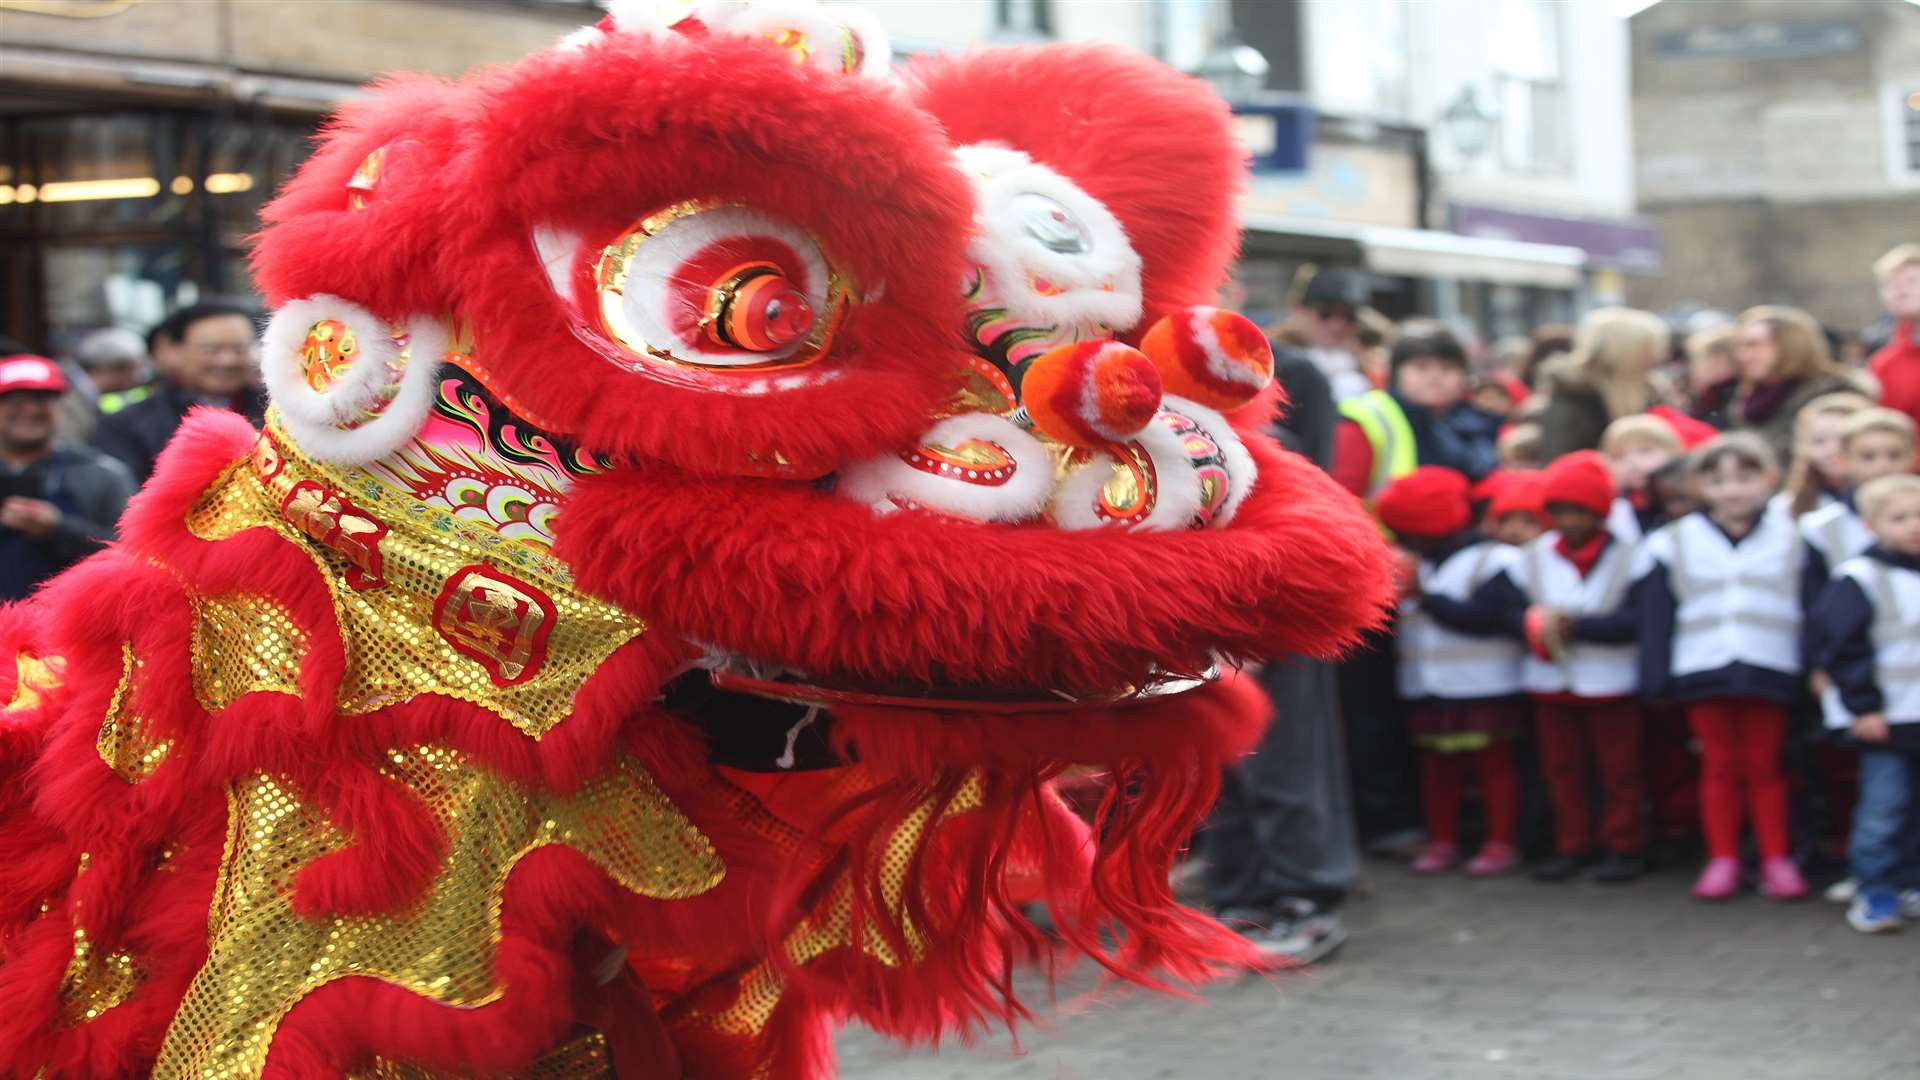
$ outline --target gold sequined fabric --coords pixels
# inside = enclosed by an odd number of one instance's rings
[[[195,694],[203,708],[214,713],[248,693],[262,691],[298,694],[300,665],[308,647],[306,637],[285,607],[270,597],[241,594],[194,598],[193,679]]]
[[[63,1020],[69,1027],[91,1021],[131,997],[144,975],[131,956],[125,952],[99,950],[84,929],[76,928],[73,932],[73,943],[71,957],[60,987]]]
[[[298,870],[349,844],[323,812],[280,778],[259,773],[232,791],[229,836],[209,921],[210,957],[192,982],[165,1038],[154,1076],[216,1080],[259,1076],[276,1027],[289,1008],[314,989],[342,976],[377,978],[447,1005],[470,1007],[496,1000],[502,991],[492,966],[500,939],[500,908],[505,881],[521,856],[552,843],[575,848],[631,892],[662,899],[694,897],[718,884],[725,870],[709,841],[678,811],[637,763],[623,759],[572,796],[537,794],[487,771],[459,752],[437,747],[409,747],[390,752],[380,771],[408,788],[432,813],[447,839],[449,849],[423,901],[404,912],[378,917],[301,918],[291,908],[291,885]]]
[[[122,643],[123,671],[107,706],[97,738],[96,747],[102,761],[129,783],[138,784],[149,778],[164,760],[171,748],[171,741],[156,737],[149,723],[131,704],[135,685],[146,669],[130,643]]]
[[[15,654],[16,680],[11,694],[2,711],[9,712],[17,710],[24,711],[39,708],[44,702],[46,694],[59,683],[65,662],[59,657],[40,657],[24,651]]]
[[[336,694],[342,714],[362,714],[425,692],[454,697],[490,709],[536,740],[571,714],[574,694],[614,650],[645,631],[642,619],[574,590],[568,569],[549,555],[462,520],[381,483],[363,469],[335,470],[303,458],[272,421],[252,456],[228,469],[189,511],[187,526],[196,537],[216,541],[253,527],[268,527],[309,553],[328,584],[347,652],[346,674]],[[243,655],[232,659],[225,674],[238,687],[290,678],[298,669],[288,623],[249,599],[241,612],[225,611]],[[225,689],[208,697],[232,700]]]
[[[609,1080],[613,1077],[611,1059],[604,1035],[594,1032],[567,1043],[552,1053],[543,1056],[514,1074],[515,1080]],[[432,1071],[407,1063],[391,1062],[381,1059],[364,1069],[348,1073],[345,1080],[473,1080],[473,1074],[450,1074]]]

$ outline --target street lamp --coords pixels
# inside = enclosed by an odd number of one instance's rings
[[[1486,151],[1493,138],[1498,117],[1480,103],[1476,87],[1469,83],[1461,91],[1458,97],[1441,112],[1440,118],[1453,148],[1463,162],[1470,164]]]
[[[1258,49],[1246,44],[1230,31],[1217,39],[1192,72],[1196,76],[1209,83],[1220,96],[1230,103],[1237,104],[1253,100],[1264,90],[1270,67],[1268,60]]]

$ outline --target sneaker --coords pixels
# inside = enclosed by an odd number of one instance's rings
[[[1863,933],[1881,933],[1898,931],[1902,924],[1897,896],[1891,890],[1860,891],[1850,906],[1846,916],[1848,924],[1857,931]]]
[[[1900,892],[1898,898],[1900,913],[1904,919],[1920,921],[1920,889],[1908,889]]]
[[[1824,890],[1823,897],[1827,902],[1841,904],[1848,904],[1852,902],[1858,890],[1858,881],[1851,877],[1847,877],[1833,883]]]
[[[1585,853],[1571,854],[1563,854],[1555,855],[1535,865],[1530,872],[1533,880],[1544,883],[1561,883],[1573,879],[1584,869],[1590,859]]]
[[[1606,884],[1626,884],[1637,880],[1646,873],[1646,864],[1640,854],[1608,851],[1589,875],[1594,882]]]
[[[1409,828],[1383,835],[1368,842],[1365,846],[1366,853],[1376,857],[1397,858],[1410,858],[1419,853],[1428,840],[1428,835],[1423,829]]]
[[[1322,908],[1307,899],[1289,898],[1279,902],[1270,916],[1271,922],[1262,934],[1248,936],[1254,945],[1267,954],[1282,957],[1302,967],[1325,960],[1346,942],[1349,933],[1337,913]]]
[[[1512,845],[1493,842],[1489,842],[1466,864],[1466,871],[1469,875],[1479,877],[1490,877],[1508,874],[1520,865],[1519,853]]]
[[[1410,868],[1412,873],[1422,875],[1433,875],[1450,871],[1459,864],[1462,855],[1456,844],[1437,841],[1431,841],[1424,845],[1412,862]]]
[[[1739,892],[1741,881],[1741,866],[1739,860],[1734,858],[1715,858],[1708,861],[1692,888],[1692,894],[1699,899],[1713,901],[1729,899]]]
[[[1799,899],[1807,895],[1809,887],[1797,867],[1790,858],[1782,856],[1763,858],[1759,874],[1762,880],[1761,891],[1764,896],[1777,901],[1787,901]]]

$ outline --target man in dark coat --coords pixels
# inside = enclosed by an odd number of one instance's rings
[[[254,381],[257,368],[258,338],[252,311],[244,307],[223,303],[207,303],[184,308],[168,318],[153,334],[154,361],[162,372],[159,380],[139,393],[103,396],[101,416],[93,437],[95,447],[124,464],[141,484],[152,473],[155,459],[193,406],[202,404],[236,411],[258,426],[264,418],[265,397]]]
[[[1225,773],[1219,802],[1197,845],[1205,865],[1204,892],[1211,907],[1264,950],[1305,964],[1320,960],[1343,944],[1348,934],[1335,909],[1357,881],[1359,865],[1332,668],[1322,661],[1292,657],[1267,662],[1256,675],[1274,703],[1274,716],[1256,750]],[[1327,378],[1309,358],[1291,350],[1276,351],[1276,375],[1292,404],[1273,432],[1283,444],[1325,468],[1330,457],[1336,413]]]

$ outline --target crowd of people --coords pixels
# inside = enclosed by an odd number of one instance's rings
[[[1362,291],[1333,271],[1309,282],[1278,340],[1296,346],[1332,392],[1290,383],[1295,412],[1333,412],[1328,471],[1369,506],[1404,555],[1403,598],[1394,624],[1338,667],[1339,708],[1318,712],[1276,695],[1278,722],[1256,758],[1298,752],[1302,727],[1343,728],[1356,833],[1342,833],[1343,791],[1303,806],[1275,783],[1269,852],[1220,839],[1253,832],[1225,802],[1199,845],[1215,906],[1277,951],[1311,961],[1343,938],[1335,908],[1355,877],[1350,860],[1315,859],[1327,836],[1408,859],[1412,874],[1530,875],[1539,882],[1633,883],[1654,866],[1696,862],[1695,897],[1723,902],[1750,888],[1778,902],[1808,897],[1817,883],[1859,932],[1890,932],[1920,909],[1920,487],[1914,459],[1920,389],[1920,245],[1901,245],[1875,264],[1889,336],[1870,353],[1794,307],[1756,306],[1736,316],[1694,311],[1679,328],[1651,312],[1609,307],[1480,359],[1434,323],[1370,329]],[[1275,869],[1265,893],[1223,892],[1215,883],[1249,880],[1248,864]],[[1330,864],[1343,871],[1331,888],[1313,872]],[[1275,773],[1271,761],[1239,772]]]
[[[23,598],[38,585],[111,540],[117,520],[139,484],[151,474],[157,456],[193,404],[207,404],[238,411],[257,424],[264,418],[265,398],[258,384],[256,311],[240,303],[211,302],[182,307],[141,336],[120,328],[105,328],[83,336],[63,363],[33,353],[20,343],[0,336],[0,602]]]

